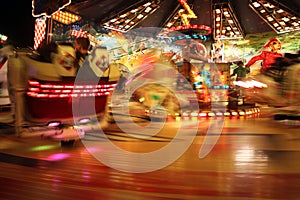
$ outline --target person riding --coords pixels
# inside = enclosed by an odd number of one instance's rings
[[[254,63],[260,60],[262,61],[261,69],[260,70],[261,72],[265,72],[267,69],[272,68],[272,66],[275,62],[277,58],[281,58],[283,55],[278,51],[280,51],[282,47],[281,42],[279,39],[275,38],[271,38],[263,47],[265,48],[269,48],[269,50],[264,50],[259,54],[255,56],[254,56],[249,60],[245,66],[246,68],[250,68]]]
[[[231,73],[231,77],[236,76],[236,81],[243,80],[245,77],[246,79],[247,74],[250,72],[249,68],[245,68],[243,61],[238,61],[237,64],[238,67],[234,69],[232,75]]]
[[[76,58],[77,61],[79,66],[82,66],[82,64],[88,54],[90,46],[90,40],[86,37],[77,37],[74,41],[73,46],[75,50]]]

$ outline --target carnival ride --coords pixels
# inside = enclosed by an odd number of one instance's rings
[[[291,53],[287,53],[281,58],[277,58],[275,63],[267,70],[261,73],[254,72],[248,76],[245,80],[241,81],[235,81],[234,84],[239,87],[240,87],[248,102],[269,106],[274,108],[274,119],[282,120],[289,119],[295,119],[300,120],[300,115],[299,110],[300,106],[299,102],[300,96],[300,84],[299,77],[300,69],[299,50],[298,53],[293,54]]]
[[[271,2],[263,6],[264,1],[252,1],[248,4],[238,3],[231,5],[231,2],[209,2],[209,7],[197,1],[192,2],[181,0],[172,2],[168,1],[126,1],[118,0],[113,4],[109,1],[76,1],[57,6],[60,10],[43,9],[43,5],[39,4],[39,1],[33,1],[33,16],[37,17],[37,31],[35,39],[35,45],[39,45],[42,39],[55,41],[68,40],[80,36],[86,36],[96,45],[106,43],[115,62],[125,65],[130,71],[138,66],[143,66],[143,54],[147,54],[148,50],[153,49],[150,44],[159,38],[166,41],[171,48],[163,48],[165,43],[161,43],[155,47],[163,55],[170,56],[171,63],[167,64],[175,67],[183,77],[174,80],[178,87],[182,87],[181,82],[184,78],[190,81],[190,85],[195,89],[191,92],[197,96],[193,101],[204,108],[214,103],[228,105],[233,102],[237,103],[240,99],[233,96],[230,80],[230,61],[238,59],[245,59],[245,52],[238,51],[238,46],[244,50],[249,41],[245,40],[245,35],[254,31],[252,25],[243,30],[235,9],[242,10],[242,13],[247,13],[247,18],[257,14],[265,14],[265,12],[254,13],[265,6],[269,7],[268,12],[276,13],[275,20],[281,20],[281,15],[288,16],[291,22],[295,20],[294,13],[279,3],[275,4]],[[200,62],[193,60],[186,62],[183,55],[184,47],[194,40],[196,44],[192,47],[199,56],[210,57],[208,62]],[[145,99],[160,100],[160,102],[166,102],[161,98],[169,95],[159,96],[153,90],[147,94],[134,94],[135,97],[148,96],[152,98],[137,98],[140,103]],[[159,27],[156,32],[149,31],[149,24]],[[271,31],[270,27],[261,29],[257,25],[255,31]],[[228,39],[232,40],[232,47],[223,41]],[[229,61],[229,56],[225,55],[228,50],[232,54]],[[294,27],[293,23],[289,24],[285,22],[286,26]],[[202,13],[211,13],[204,17]],[[99,8],[103,8],[103,12],[99,12]],[[160,11],[167,12],[166,16]],[[143,88],[137,93],[147,89]],[[198,8],[193,10],[194,5]],[[213,20],[209,19],[213,15]],[[260,25],[264,23],[256,23]]]
[[[192,61],[190,70],[186,73],[188,66],[184,64],[182,52],[184,42],[182,38],[180,44],[168,43],[157,38],[151,38],[143,36],[137,37],[134,42],[125,37],[121,37],[119,32],[118,37],[110,36],[107,40],[112,41],[112,37],[117,41],[115,46],[108,46],[108,52],[100,52],[111,59],[104,60],[94,60],[94,65],[89,58],[85,62],[88,68],[95,65],[97,70],[97,63],[107,63],[97,76],[99,80],[97,84],[88,82],[90,78],[81,79],[85,82],[75,82],[78,77],[72,63],[74,51],[70,45],[59,45],[59,52],[53,56],[52,63],[46,63],[35,59],[33,51],[19,50],[9,57],[8,73],[10,97],[14,106],[14,123],[17,133],[24,136],[37,135],[60,140],[64,144],[73,143],[77,139],[84,136],[85,131],[104,128],[97,125],[99,120],[105,125],[108,109],[113,109],[120,102],[111,102],[111,95],[115,92],[121,96],[125,94],[128,101],[139,104],[144,110],[145,118],[155,115],[159,118],[163,116],[157,113],[166,112],[169,117],[179,117],[184,115],[187,107],[195,108],[190,111],[207,108],[213,103],[220,103],[225,105],[227,101],[227,87],[222,80],[227,80],[229,69],[227,63],[218,66],[214,63]],[[206,50],[204,44],[198,43],[202,51]],[[222,79],[218,70],[225,72]],[[90,105],[94,105],[95,112],[89,109]],[[128,53],[128,44],[130,44],[132,52]],[[92,51],[96,51],[99,46],[95,45]],[[102,59],[99,54],[96,59]]]
[[[75,51],[70,45],[59,45],[59,53],[52,55],[54,60],[50,63],[42,62],[34,55],[34,51],[26,49],[15,50],[11,55],[5,55],[8,57],[7,72],[8,89],[12,107],[11,111],[13,116],[11,124],[15,129],[17,135],[24,137],[29,137],[39,135],[43,137],[47,137],[61,141],[62,145],[73,144],[75,140],[83,137],[86,130],[105,128],[106,118],[108,110],[108,99],[117,83],[120,75],[118,65],[114,65],[104,64],[101,75],[97,76],[93,82],[77,78],[74,62],[76,61],[69,58],[74,58]],[[87,68],[94,62],[98,62],[99,58],[92,61],[88,60],[85,61]],[[101,59],[101,54],[96,56]],[[101,53],[101,51],[94,54]]]

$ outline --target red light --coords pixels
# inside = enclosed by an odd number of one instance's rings
[[[28,90],[32,92],[39,92],[41,90],[39,88],[35,88],[29,87]]]
[[[32,86],[40,87],[40,83],[38,81],[34,81],[30,80],[29,79],[28,84]]]
[[[106,96],[110,94],[114,89],[116,85],[116,83],[105,84],[89,85],[76,85],[76,86],[68,84],[56,84],[58,83],[53,84],[49,83],[41,84],[41,83],[37,81],[29,80],[28,82],[30,86],[28,89],[27,95],[31,97],[40,98],[60,98],[81,97],[87,97]]]

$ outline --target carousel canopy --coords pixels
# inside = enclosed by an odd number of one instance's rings
[[[289,32],[300,30],[300,18],[299,16],[300,0],[112,0],[72,0],[57,1],[60,5],[52,5],[54,2],[49,0],[34,0],[32,4],[36,5],[32,13],[38,15],[43,12],[38,6],[48,2],[52,2],[47,6],[46,15],[51,15],[51,10],[54,14],[59,6],[60,11],[64,11],[81,16],[77,19],[87,19],[91,20],[99,27],[106,29],[111,29],[125,32],[133,28],[150,27],[160,27],[169,29],[182,26],[202,25],[207,26],[212,28],[212,34],[215,39],[220,38],[239,38],[249,34],[273,31],[279,34]],[[49,5],[53,6],[53,9],[49,9]]]

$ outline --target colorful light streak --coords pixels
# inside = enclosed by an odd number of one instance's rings
[[[190,7],[187,3],[186,0],[178,0],[179,2],[184,8],[187,13],[182,13],[184,12],[180,11],[178,13],[181,18],[184,25],[190,25],[190,19],[193,18],[197,18],[197,17]]]

